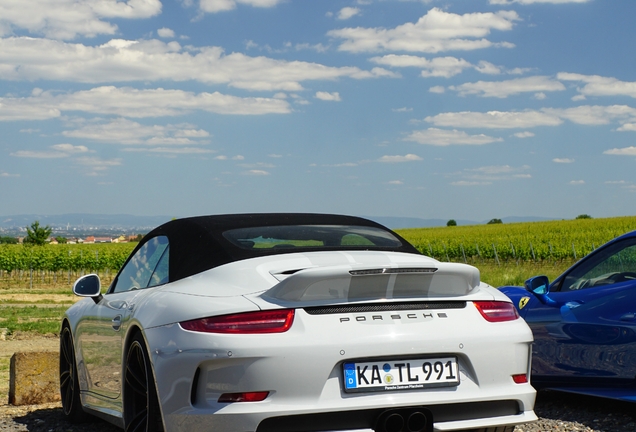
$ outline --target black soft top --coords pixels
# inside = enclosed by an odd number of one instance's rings
[[[414,247],[397,234],[382,225],[363,218],[339,215],[302,213],[258,213],[256,214],[232,214],[191,217],[173,220],[157,227],[147,234],[132,252],[131,256],[148,241],[157,236],[167,236],[170,249],[169,278],[172,282],[230,262],[261,256],[299,252],[337,250],[369,250],[392,251],[420,254]],[[225,233],[240,229],[264,227],[285,227],[287,226],[331,226],[354,227],[372,227],[391,234],[397,241],[387,245],[319,246],[295,246],[291,248],[246,248],[232,241]]]

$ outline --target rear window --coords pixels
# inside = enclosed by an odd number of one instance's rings
[[[306,248],[315,249],[326,248],[331,249],[336,248],[348,249],[355,248],[376,247],[397,248],[402,246],[402,242],[390,232],[375,227],[330,225],[294,225],[290,226],[270,226],[243,228],[224,231],[223,236],[233,244],[243,249],[283,249]]]

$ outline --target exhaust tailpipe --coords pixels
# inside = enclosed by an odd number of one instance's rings
[[[407,408],[405,409],[397,409],[384,411],[378,418],[374,430],[376,432],[433,432],[432,414],[429,410],[422,408]]]

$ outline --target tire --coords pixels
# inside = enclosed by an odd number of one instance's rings
[[[141,333],[137,333],[132,339],[127,351],[124,367],[123,408],[124,423],[126,432],[159,432],[163,431],[159,406],[150,359],[146,349],[144,340]]]
[[[63,413],[65,419],[71,423],[80,423],[88,421],[91,417],[83,409],[81,404],[79,383],[78,379],[74,348],[73,338],[69,326],[65,324],[60,333],[59,379],[60,383],[60,390]]]

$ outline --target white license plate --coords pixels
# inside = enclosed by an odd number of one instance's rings
[[[389,391],[412,390],[430,387],[457,386],[459,382],[459,370],[456,356],[435,358],[363,362],[346,362],[343,366],[345,392],[374,391]]]

